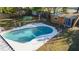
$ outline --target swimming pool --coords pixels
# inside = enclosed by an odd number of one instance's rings
[[[44,26],[38,26],[40,27],[27,28],[22,29],[9,32],[3,35],[4,37],[10,40],[16,41],[17,42],[24,43],[28,42],[37,37],[43,35],[51,33],[53,30],[51,28]]]
[[[50,39],[55,36],[58,32],[57,31],[54,27],[41,23],[32,23],[34,24],[30,24],[20,27],[7,31],[1,33],[2,37],[15,49],[13,50],[35,50],[41,46],[45,43]]]

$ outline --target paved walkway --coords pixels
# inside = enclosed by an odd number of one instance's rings
[[[3,42],[3,38],[2,40],[0,36],[0,51],[11,51],[11,49],[5,42],[4,40]]]

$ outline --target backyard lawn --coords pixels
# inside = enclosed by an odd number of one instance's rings
[[[75,24],[76,26],[78,22],[79,24],[79,10],[75,8],[69,8],[65,7],[61,8],[61,7],[59,8],[55,7],[51,8],[43,7],[34,7],[30,8],[30,7],[25,8],[21,8],[15,7],[17,8],[7,7],[2,8],[4,7],[1,8],[0,6],[0,27],[2,27],[6,30],[9,30],[15,28],[20,27],[24,25],[26,25],[30,23],[44,23],[53,27],[54,27],[59,31],[57,32],[61,32],[59,34],[51,39],[46,43],[44,45],[37,49],[37,51],[79,51],[79,31],[77,30],[69,32],[68,33],[68,29],[73,27],[73,24],[75,28]],[[73,16],[77,16],[77,19],[72,17]]]
[[[55,38],[53,38],[50,40],[45,44],[38,49],[36,50],[39,51],[78,51],[79,49],[79,31],[75,31],[71,32],[70,33],[66,31],[67,32],[62,32],[64,33],[60,34]],[[53,40],[54,39],[56,40]]]

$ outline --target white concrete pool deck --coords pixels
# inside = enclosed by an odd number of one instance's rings
[[[0,37],[0,51],[12,51],[10,47],[6,44],[4,40]]]
[[[55,28],[55,27],[50,26],[42,23],[31,23],[33,24],[28,24],[24,26],[12,29],[12,30],[5,31],[0,33],[2,37],[3,35],[4,34],[11,31],[15,30],[19,30],[20,29],[33,27],[42,26],[47,26],[53,29],[53,32],[49,34],[43,35],[36,38],[29,42],[25,43],[20,43],[7,39],[4,37],[3,37],[11,46],[16,52],[16,50],[19,51],[20,50],[25,51],[23,50],[29,51],[33,51],[37,49],[47,42],[47,41],[56,35],[57,35],[58,32],[57,31]],[[5,48],[6,48],[6,47],[5,46]]]

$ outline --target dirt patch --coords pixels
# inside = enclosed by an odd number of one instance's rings
[[[42,46],[38,49],[36,50],[39,51],[67,51],[69,47],[69,43],[68,43],[66,38],[62,39],[64,38],[57,38],[54,40],[52,39],[46,43],[46,44]]]

